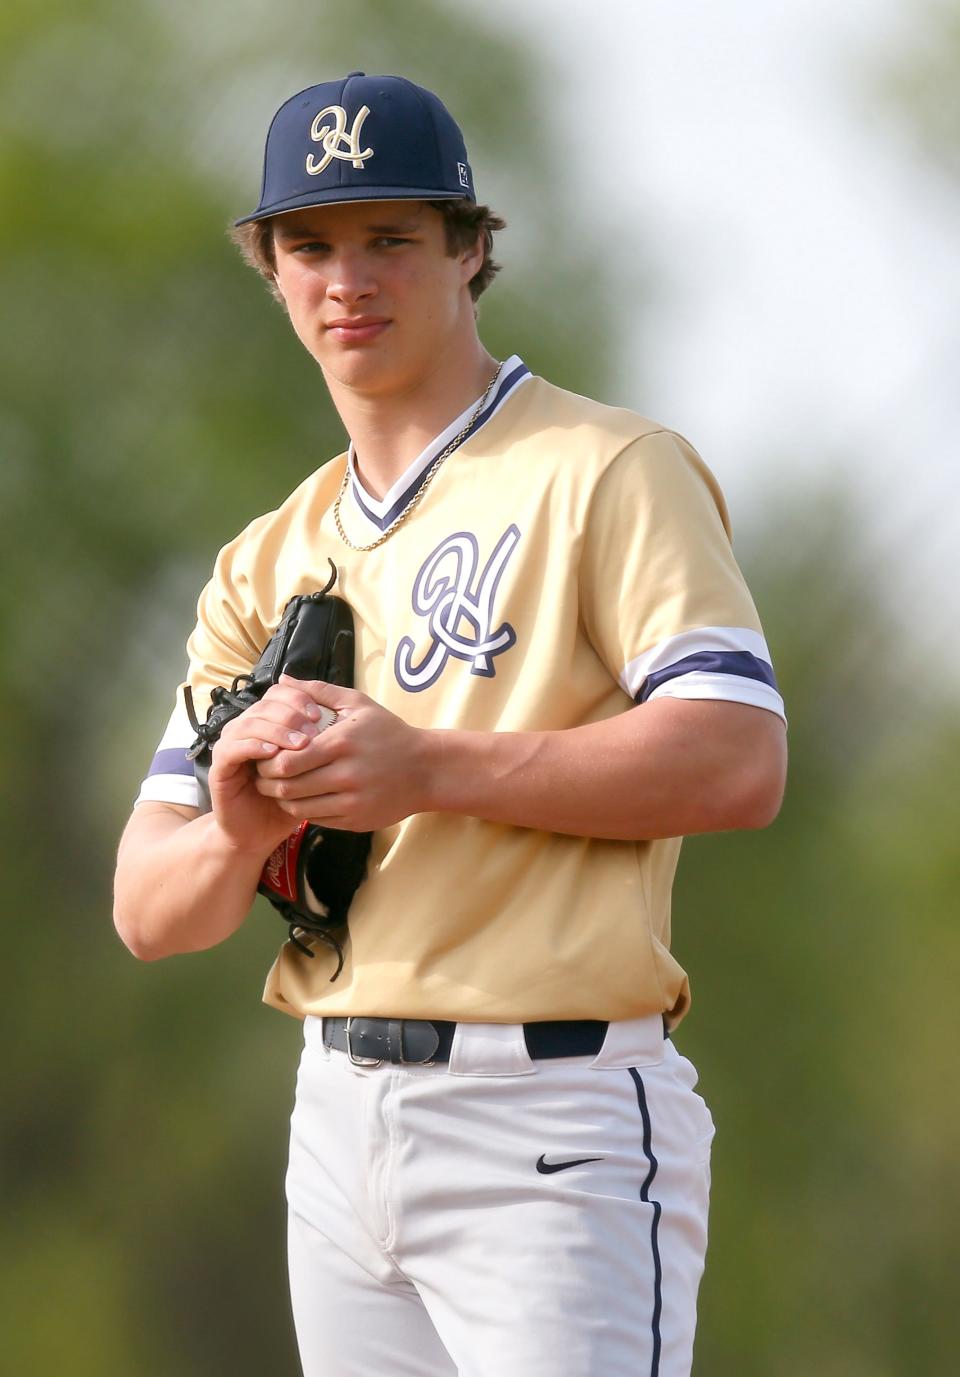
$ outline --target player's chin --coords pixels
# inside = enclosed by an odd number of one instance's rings
[[[316,356],[329,383],[332,378],[342,386],[372,397],[389,396],[409,385],[407,371],[397,363],[387,343],[380,345],[375,342],[365,346],[344,346],[333,351],[325,349],[322,357]]]

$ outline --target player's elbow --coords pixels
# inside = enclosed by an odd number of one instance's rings
[[[787,758],[785,736],[781,723],[774,718],[774,727],[766,731],[741,761],[731,788],[725,826],[732,829],[757,830],[769,826],[779,814],[785,791]]]
[[[770,826],[779,814],[784,794],[784,783],[771,780],[760,782],[753,790],[739,797],[728,822],[730,828],[740,830],[759,830]]]
[[[133,908],[126,902],[122,887],[118,876],[114,895],[113,918],[114,928],[126,948],[133,956],[142,961],[157,960],[163,953],[157,950],[135,919]]]
[[[136,806],[119,844],[114,881],[113,923],[118,936],[130,953],[142,961],[156,961],[177,951],[171,939],[176,922],[175,903],[168,894],[178,874],[190,874],[189,859],[164,859],[164,846],[186,827],[190,819],[168,805],[146,803]]]
[[[152,949],[138,938],[129,934],[121,928],[119,924],[115,924],[116,929],[124,945],[131,954],[140,961],[146,962],[158,960],[161,954]]]
[[[150,902],[151,894],[145,883],[141,868],[130,863],[131,857],[122,846],[114,881],[113,924],[118,936],[130,953],[139,960],[146,962],[156,961],[172,952],[159,939],[162,935],[162,925],[158,924]]]

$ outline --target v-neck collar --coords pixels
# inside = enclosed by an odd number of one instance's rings
[[[397,481],[381,499],[374,499],[362,486],[356,474],[354,447],[352,440],[348,452],[349,488],[353,505],[362,516],[378,533],[382,533],[409,504],[421,487],[434,460],[466,424],[478,402],[476,397],[460,415],[417,456]],[[498,379],[475,423],[460,444],[475,435],[498,411],[512,392],[526,379],[533,375],[518,355],[512,355],[502,365]]]

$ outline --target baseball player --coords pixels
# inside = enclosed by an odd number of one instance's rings
[[[302,822],[374,835],[365,878],[352,898],[342,964],[322,941],[285,942],[267,978],[264,1001],[304,1022],[287,1176],[290,1290],[305,1377],[678,1377],[689,1372],[706,1236],[712,1118],[695,1089],[697,1073],[669,1036],[689,1009],[688,978],[670,951],[671,887],[682,835],[769,824],[779,808],[785,769],[783,707],[754,605],[731,552],[725,504],[713,478],[685,438],[652,420],[557,389],[516,356],[494,360],[478,336],[475,300],[493,279],[492,235],[503,223],[477,200],[462,133],[437,97],[401,78],[352,74],[291,96],[269,125],[260,202],[235,231],[319,368],[351,443],[220,552],[188,644],[189,672],[119,848],[114,921],[131,951],[149,960],[222,942],[247,917],[266,858]],[[183,688],[200,704],[251,668],[293,595],[325,586],[331,560],[356,625],[355,688],[284,677],[222,730],[209,773],[212,812],[200,813]]]

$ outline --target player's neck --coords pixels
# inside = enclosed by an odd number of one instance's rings
[[[440,360],[436,369],[413,385],[386,396],[359,393],[343,387],[331,386],[331,395],[354,447],[357,474],[367,491],[377,499],[384,495],[422,452],[451,422],[482,395],[496,373],[496,363],[475,336],[471,346],[459,355]]]

